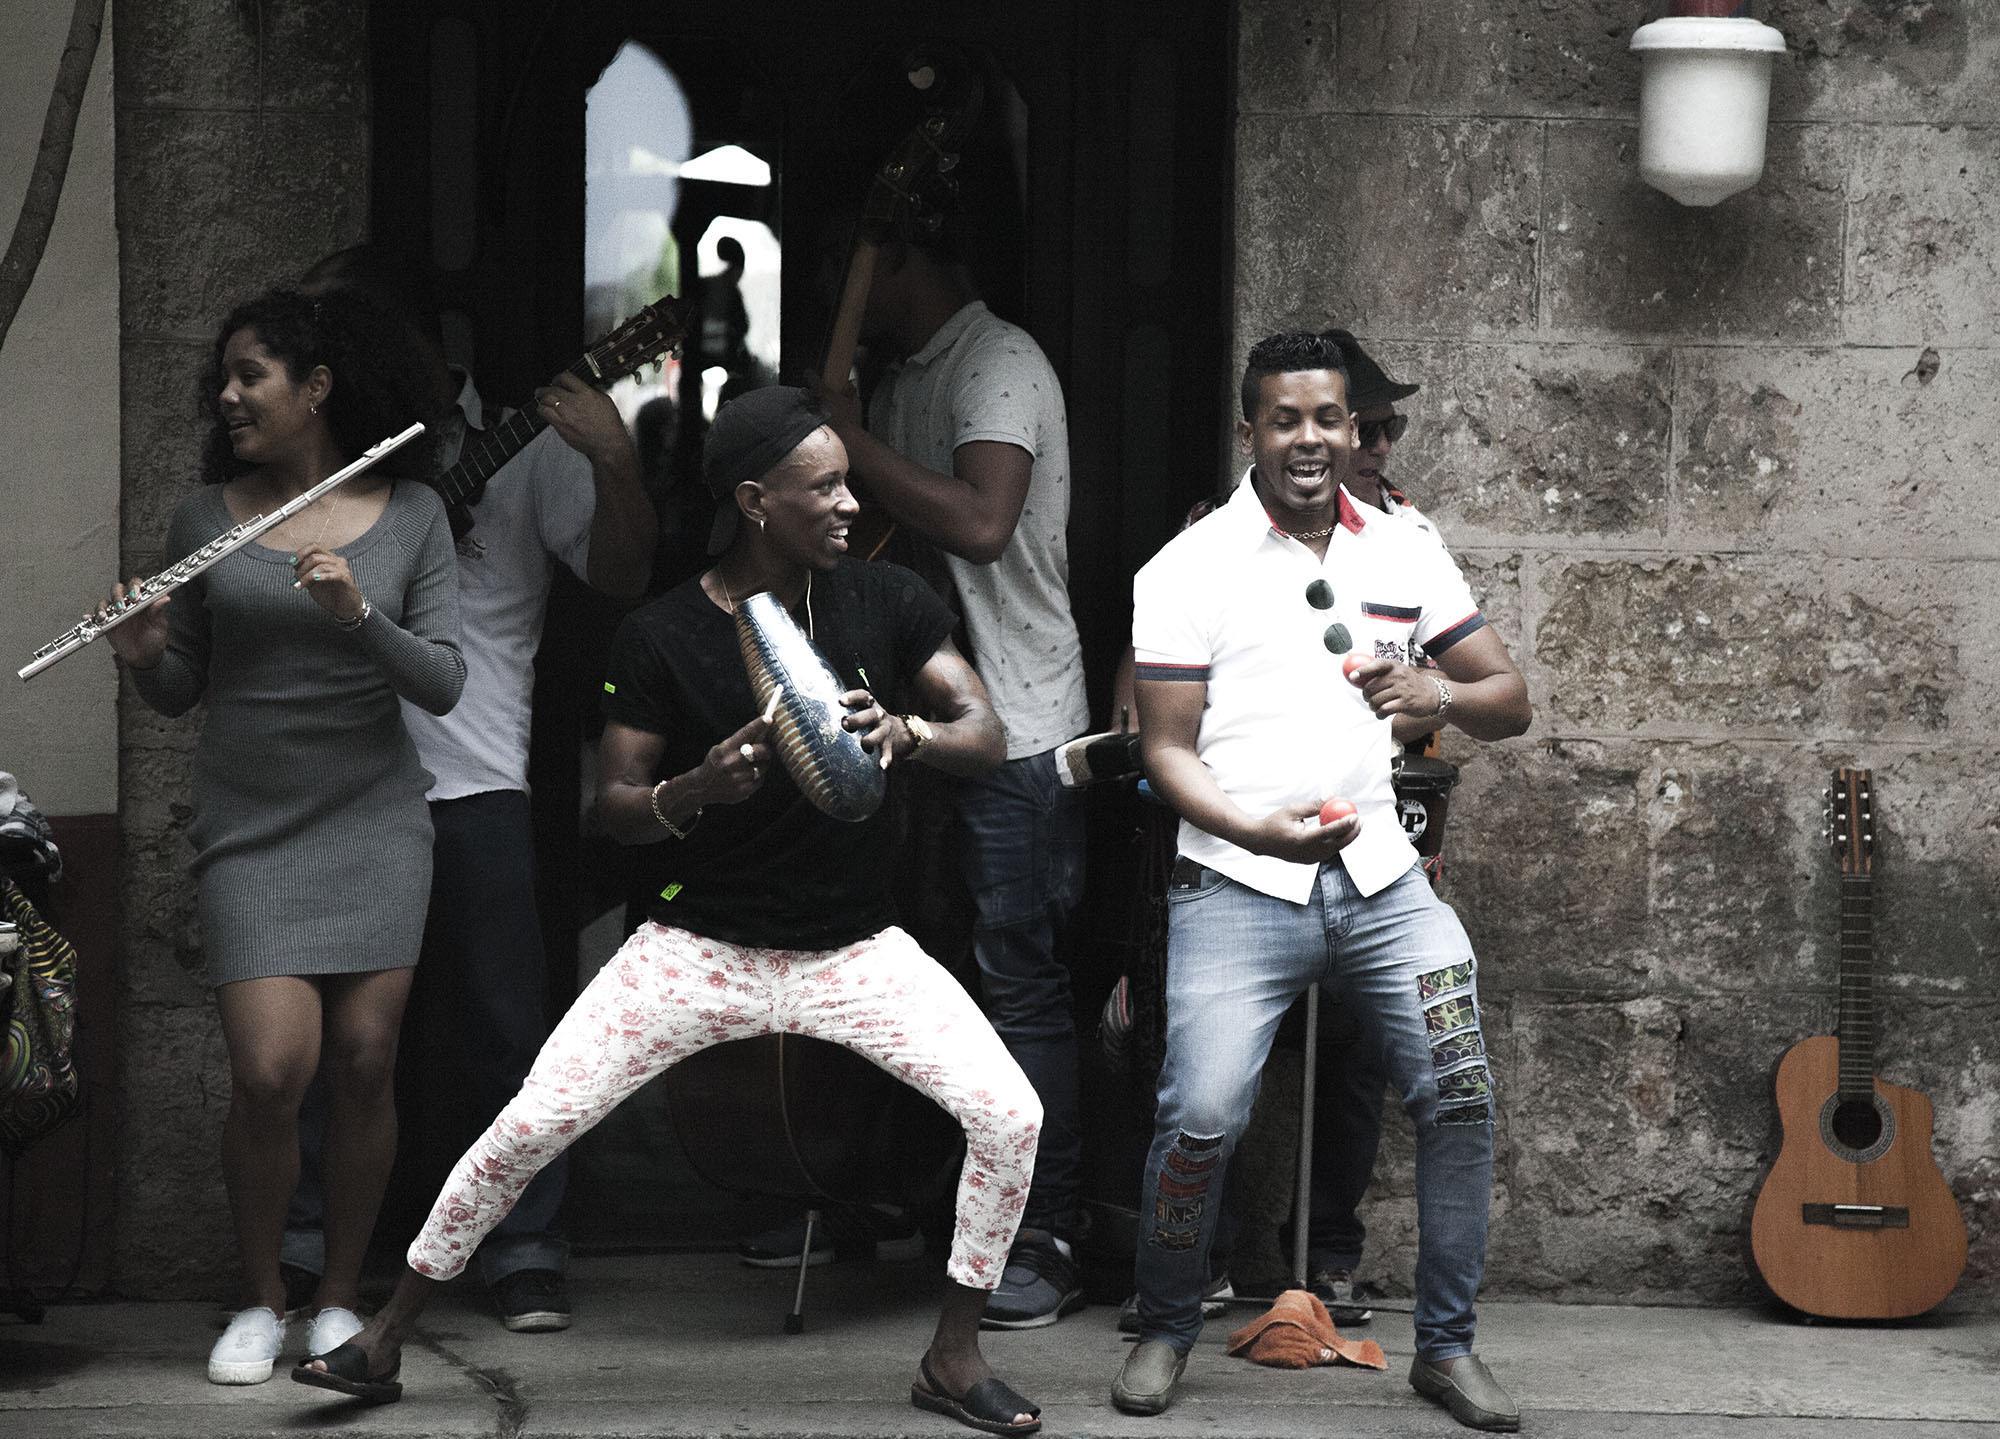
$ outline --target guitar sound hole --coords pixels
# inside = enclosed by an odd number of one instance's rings
[[[1881,1136],[1883,1128],[1882,1118],[1873,1104],[1862,1102],[1849,1102],[1837,1105],[1832,1118],[1831,1127],[1835,1138],[1843,1145],[1851,1149],[1865,1151],[1871,1148]]]

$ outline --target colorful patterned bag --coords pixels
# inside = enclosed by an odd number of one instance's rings
[[[80,1085],[73,1059],[76,954],[72,946],[48,925],[12,881],[0,880],[0,916],[15,925],[17,945],[1,959],[6,984],[0,999],[0,1131],[0,1148],[15,1154],[71,1116],[80,1106]]]

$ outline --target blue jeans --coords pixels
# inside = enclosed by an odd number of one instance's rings
[[[1273,1036],[1285,1011],[1308,984],[1323,983],[1357,1007],[1381,1038],[1388,1072],[1415,1126],[1419,1234],[1415,1314],[1417,1352],[1432,1363],[1472,1352],[1475,1296],[1483,1271],[1492,1175],[1492,1088],[1479,1021],[1474,958],[1462,927],[1415,867],[1375,896],[1362,898],[1339,863],[1322,866],[1310,901],[1293,905],[1181,860],[1169,895],[1168,1038],[1160,1079],[1155,1139],[1147,1163],[1136,1270],[1141,1334],[1191,1349],[1202,1325],[1200,1304],[1228,1159],[1249,1115]]]
[[[534,898],[532,833],[528,795],[518,791],[492,791],[430,804],[435,836],[433,878],[423,949],[402,1031],[399,1104],[420,1109],[436,1087],[464,1095],[476,1127],[467,1142],[517,1093],[550,1028],[545,1016],[545,957]],[[556,1229],[566,1183],[567,1159],[558,1155],[477,1251],[481,1278],[489,1285],[521,1269],[565,1270],[568,1246]],[[302,1172],[290,1206],[281,1254],[284,1261],[317,1273],[324,1269],[320,1159],[323,1112],[310,1094],[300,1118]]]
[[[1370,1032],[1360,1005],[1351,1001],[1321,1003],[1314,1086],[1315,1132],[1311,1158],[1312,1181],[1307,1245],[1309,1273],[1357,1269],[1365,1246],[1366,1226],[1358,1210],[1371,1180],[1379,1149],[1387,1075],[1378,1034]],[[1248,1198],[1234,1181],[1227,1187],[1211,1260],[1216,1273],[1228,1272],[1239,1231],[1240,1213]],[[1292,1222],[1288,1219],[1279,1231],[1287,1253],[1295,1253]]]
[[[1082,891],[1085,818],[1080,793],[1059,784],[1053,750],[1005,763],[987,776],[959,781],[955,803],[963,831],[963,873],[975,903],[974,950],[987,1017],[1044,1104],[1044,1123],[1023,1225],[1073,1236],[1082,1184],[1077,1045],[1069,971],[1055,954],[1058,928],[1077,903]]]

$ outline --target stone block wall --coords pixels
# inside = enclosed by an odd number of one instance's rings
[[[363,238],[367,225],[369,139],[365,0],[267,4],[257,0],[114,0],[117,209],[121,279],[122,574],[157,571],[166,527],[175,505],[198,484],[196,387],[217,327],[234,302],[295,276],[320,255]],[[235,1245],[217,1159],[230,1081],[216,1008],[202,982],[186,841],[194,721],[164,721],[127,686],[120,693],[121,807],[126,864],[116,1285],[128,1295],[184,1298],[233,1292]]]
[[[1711,209],[1684,209],[1636,177],[1638,68],[1629,33],[1665,6],[1595,0],[1240,0],[1237,351],[1273,329],[1346,325],[1399,377],[1423,382],[1391,472],[1444,530],[1531,684],[1538,715],[1527,737],[1485,749],[1454,735],[1445,753],[1466,767],[1450,823],[1448,890],[1478,948],[1503,1109],[1488,1291],[1586,1300],[1733,1301],[1759,1292],[1746,1260],[1749,1205],[1778,1140],[1770,1080],[1785,1047],[1833,1024],[1838,872],[1819,834],[1822,785],[1836,763],[1876,771],[1879,1069],[1935,1101],[1937,1157],[1972,1227],[1972,1261],[1953,1303],[1990,1308],[2000,1290],[2000,919],[1999,528],[1989,497],[2000,470],[2000,9],[1963,0],[1768,0],[1754,9],[1791,47],[1776,67],[1766,174],[1758,186]],[[1369,1277],[1407,1287],[1414,1237],[1408,1126],[1393,1111],[1369,1209]],[[1289,1119],[1273,1119],[1261,1157],[1270,1214],[1282,1207]],[[1245,1264],[1276,1263],[1266,1226]]]

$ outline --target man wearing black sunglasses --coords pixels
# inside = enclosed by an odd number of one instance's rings
[[[1389,785],[1390,722],[1400,715],[1450,722],[1479,739],[1519,735],[1532,717],[1525,683],[1443,547],[1351,495],[1346,483],[1359,439],[1339,344],[1327,335],[1284,334],[1258,342],[1245,369],[1240,437],[1253,460],[1247,482],[1213,515],[1180,533],[1135,578],[1136,689],[1146,770],[1156,790],[1183,818],[1169,895],[1166,1050],[1144,1189],[1136,1270],[1138,1341],[1111,1391],[1127,1413],[1166,1410],[1202,1324],[1201,1301],[1230,1153],[1244,1128],[1274,1032],[1292,1001],[1314,983],[1341,991],[1366,1013],[1416,1133],[1419,1242],[1412,1385],[1473,1428],[1516,1430],[1519,1408],[1473,1353],[1475,1295],[1483,1272],[1493,1156],[1492,1086],[1482,1034],[1474,957],[1456,916],[1432,893],[1398,820]],[[1386,657],[1412,642],[1439,663],[1434,674]],[[1320,805],[1337,795],[1356,811],[1323,824]]]

